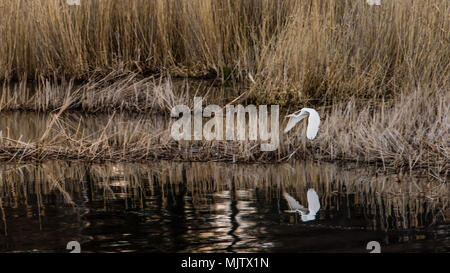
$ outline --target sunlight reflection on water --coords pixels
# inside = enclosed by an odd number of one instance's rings
[[[366,242],[379,240],[384,251],[449,251],[448,212],[448,188],[446,184],[424,178],[404,177],[400,181],[397,175],[381,175],[373,168],[339,167],[329,163],[297,162],[273,165],[209,163],[176,163],[162,162],[149,165],[133,164],[94,164],[50,161],[39,165],[21,165],[3,164],[0,168],[0,251],[21,251],[64,252],[68,241],[79,241],[84,252],[125,252],[136,251],[155,252],[304,252],[308,251],[365,252]],[[301,204],[308,204],[307,192],[311,187],[317,192],[321,206],[314,221],[302,222],[300,216],[291,213],[282,192],[287,192]]]

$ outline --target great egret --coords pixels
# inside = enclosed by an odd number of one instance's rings
[[[366,1],[368,5],[372,6],[375,5],[380,6],[381,4],[381,0],[368,0]]]
[[[311,108],[302,108],[302,109],[293,113],[294,114],[287,115],[287,117],[290,117],[289,121],[284,131],[284,133],[286,133],[290,131],[297,123],[306,117],[309,116],[308,121],[307,134],[307,138],[311,140],[315,138],[319,129],[320,121],[320,117],[317,111]]]
[[[314,189],[309,189],[307,193],[308,207],[308,208],[303,207],[299,202],[292,197],[292,196],[285,192],[283,193],[284,197],[286,200],[290,209],[290,212],[300,213],[303,222],[312,221],[310,220],[315,220],[315,217],[320,208],[320,203],[319,198],[317,194]]]

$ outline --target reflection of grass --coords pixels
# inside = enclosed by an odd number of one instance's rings
[[[382,226],[389,227],[388,218],[392,218],[398,224],[397,228],[421,227],[425,225],[421,216],[426,215],[428,220],[441,217],[448,204],[448,187],[439,180],[428,180],[406,175],[400,178],[396,175],[375,175],[377,169],[343,169],[330,164],[307,162],[291,164],[271,165],[248,165],[242,166],[217,163],[175,163],[161,162],[150,165],[128,164],[112,164],[92,165],[82,163],[78,164],[63,162],[48,162],[40,165],[28,165],[0,170],[0,198],[3,208],[16,207],[23,205],[34,206],[34,202],[38,202],[38,208],[45,210],[46,202],[52,202],[47,196],[55,194],[60,202],[77,206],[87,198],[91,201],[104,201],[108,206],[108,200],[125,199],[132,208],[143,209],[143,201],[155,200],[151,196],[160,196],[163,207],[172,201],[173,197],[179,195],[178,186],[182,186],[191,198],[194,211],[211,204],[211,197],[215,194],[223,193],[232,190],[243,192],[249,190],[255,193],[260,202],[269,202],[274,199],[282,199],[281,191],[287,191],[296,196],[301,202],[305,203],[306,191],[312,187],[318,192],[323,210],[335,210],[339,202],[339,196],[351,196],[350,201],[368,215],[382,215],[378,221],[386,221]],[[91,189],[89,197],[83,193],[87,188]]]
[[[220,76],[223,67],[233,69],[233,78],[244,80],[250,72],[254,77],[257,87],[252,93],[258,100],[285,103],[303,99],[327,99],[352,95],[372,96],[407,90],[419,85],[423,87],[449,87],[449,63],[448,37],[450,22],[447,16],[450,12],[447,0],[421,0],[387,1],[380,7],[370,7],[364,1],[344,0],[269,1],[255,0],[156,0],[152,1],[142,0],[127,1],[99,0],[84,1],[80,7],[68,6],[64,0],[0,0],[0,38],[0,78],[73,77],[86,80],[94,72],[107,73],[113,70],[144,73],[168,71],[174,75],[193,76],[209,75],[212,69]]]

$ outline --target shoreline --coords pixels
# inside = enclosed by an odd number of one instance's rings
[[[450,108],[450,96],[442,92],[419,89],[400,95],[390,101],[378,100],[360,102],[358,98],[317,107],[322,120],[317,138],[312,141],[306,139],[305,124],[298,125],[286,136],[280,131],[280,142],[278,149],[272,152],[260,152],[261,141],[174,141],[170,135],[170,128],[174,121],[169,116],[171,108],[178,104],[189,105],[192,111],[194,92],[176,87],[170,79],[136,79],[136,75],[132,74],[117,81],[106,79],[76,87],[69,82],[59,86],[48,82],[34,91],[34,95],[25,85],[11,86],[3,85],[3,95],[0,99],[0,112],[6,115],[20,116],[22,105],[35,106],[26,114],[31,116],[35,113],[42,115],[38,132],[32,132],[34,139],[21,139],[23,134],[28,134],[26,123],[16,129],[15,135],[10,136],[10,126],[18,126],[6,118],[0,130],[0,160],[39,161],[50,159],[111,160],[118,161],[155,160],[162,159],[178,161],[213,161],[274,163],[293,157],[300,159],[310,158],[331,161],[347,161],[380,164],[386,168],[403,169],[430,168],[440,174],[448,175],[450,145],[448,141]],[[230,101],[244,105],[248,98],[242,97],[237,101],[220,97],[222,106]],[[216,94],[206,87],[207,102],[212,103]],[[288,120],[280,119],[280,130],[284,128]],[[88,125],[77,124],[77,120],[90,121]],[[291,111],[292,106],[282,106],[284,112]],[[74,116],[68,121],[64,118],[65,113]],[[7,94],[13,94],[15,99],[7,99]],[[100,112],[103,118],[101,123],[97,117]],[[24,118],[22,122],[34,123]]]
[[[450,161],[448,157],[449,145],[441,140],[445,140],[445,128],[435,131],[440,134],[430,138],[415,139],[421,133],[413,123],[418,121],[406,120],[408,134],[400,135],[402,141],[397,143],[402,146],[383,145],[385,140],[398,130],[401,126],[405,126],[405,120],[389,125],[383,139],[376,141],[370,138],[374,135],[364,135],[360,133],[379,129],[382,122],[374,122],[384,111],[378,111],[371,114],[367,110],[351,111],[346,115],[342,114],[345,109],[334,105],[333,111],[325,113],[317,138],[312,141],[306,140],[305,125],[300,125],[291,133],[285,135],[280,132],[280,145],[277,151],[263,153],[259,149],[261,141],[175,141],[170,136],[170,125],[173,120],[166,115],[160,116],[162,123],[155,123],[152,119],[154,115],[129,114],[125,111],[114,114],[102,114],[101,120],[90,114],[79,116],[76,111],[65,111],[58,113],[41,113],[40,132],[34,132],[34,139],[23,139],[21,129],[17,129],[12,136],[8,136],[6,130],[0,130],[0,160],[4,162],[12,161],[21,162],[56,160],[108,161],[127,162],[164,160],[181,161],[215,161],[241,163],[271,163],[286,162],[289,158],[318,160],[329,162],[354,162],[381,166],[385,169],[404,170],[428,169],[448,177],[448,168]],[[352,120],[364,120],[362,115],[366,115],[366,123],[358,124]],[[19,117],[23,114],[14,111],[7,114]],[[391,111],[395,113],[395,108],[386,108],[383,113]],[[442,123],[438,120],[434,122],[436,129]],[[75,123],[78,118],[84,122],[82,125]],[[281,120],[280,130],[287,121]],[[35,112],[27,112],[27,116],[33,116]],[[411,112],[418,108],[407,107]],[[347,120],[339,118],[347,115]],[[448,113],[448,106],[443,114]],[[66,120],[65,113],[71,120]],[[81,127],[75,130],[76,125]],[[402,114],[408,116],[408,112]],[[404,138],[409,135],[410,139]]]
[[[410,170],[407,166],[393,166],[387,162],[384,166],[382,160],[372,161],[365,161],[347,158],[336,158],[332,159],[323,157],[303,157],[293,156],[288,159],[277,159],[262,161],[239,160],[235,161],[226,157],[213,159],[198,159],[203,155],[199,155],[195,158],[180,159],[180,155],[176,155],[177,158],[166,157],[162,156],[158,157],[151,157],[142,159],[122,159],[116,160],[112,158],[101,157],[99,158],[86,158],[75,156],[71,157],[66,154],[59,155],[55,154],[41,159],[37,159],[30,154],[30,158],[21,158],[21,160],[15,160],[16,158],[5,159],[1,157],[6,151],[0,151],[0,164],[13,165],[26,165],[31,164],[36,165],[45,164],[51,162],[62,162],[78,164],[94,164],[98,165],[107,164],[126,164],[149,165],[163,162],[167,162],[175,164],[192,163],[206,164],[209,163],[216,163],[225,164],[231,166],[248,166],[259,165],[274,166],[282,164],[290,164],[296,162],[311,162],[330,164],[346,168],[362,168],[367,167],[373,170],[377,169],[377,173],[388,174],[398,174],[423,178],[432,178],[441,182],[450,177],[450,173],[446,170],[446,167],[432,165],[419,165]],[[18,151],[15,153],[24,152],[24,150]],[[437,170],[443,170],[440,172],[434,172]],[[434,174],[430,176],[430,171]],[[446,163],[447,167],[450,163]]]

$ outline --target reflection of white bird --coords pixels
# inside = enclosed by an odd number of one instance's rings
[[[307,138],[311,140],[315,138],[319,129],[320,121],[320,117],[317,111],[311,108],[302,108],[301,110],[297,111],[292,114],[291,114],[286,117],[290,117],[289,121],[284,131],[284,133],[286,133],[290,131],[297,123],[306,117],[309,116],[308,121],[307,134]]]
[[[367,4],[371,6],[375,5],[380,6],[381,4],[381,0],[366,0]]]
[[[320,203],[319,198],[315,190],[313,189],[309,189],[307,193],[308,207],[308,208],[303,207],[299,202],[292,197],[292,196],[285,192],[283,193],[284,197],[286,200],[290,209],[290,213],[291,212],[301,213],[302,221],[306,222],[307,221],[315,220],[315,217],[317,213],[320,209]]]

